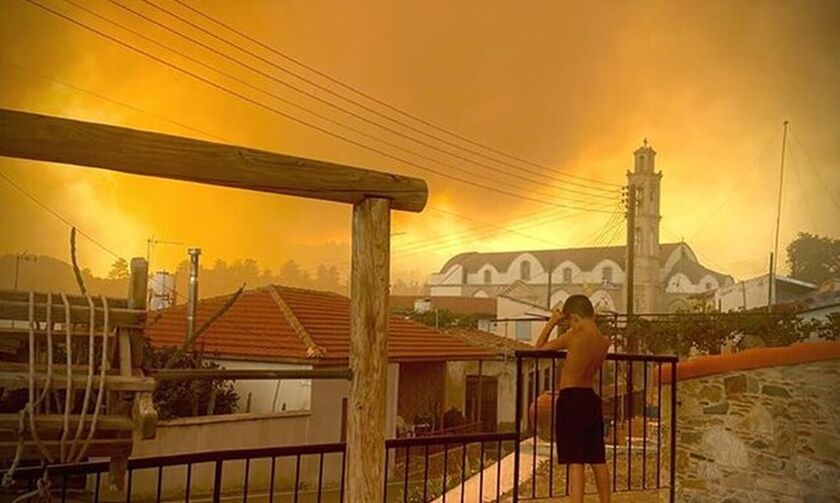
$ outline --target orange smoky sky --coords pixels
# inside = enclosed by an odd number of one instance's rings
[[[618,193],[595,198],[569,193],[570,174],[621,185],[643,137],[658,151],[657,166],[662,172],[662,240],[688,240],[707,266],[742,277],[763,273],[772,244],[783,120],[791,122],[781,222],[782,247],[801,231],[840,236],[840,1],[469,2],[244,1],[183,1],[350,85],[443,128],[547,167],[529,167],[528,179],[506,175],[397,136],[279,84],[280,79],[381,123],[381,119],[175,20],[153,5],[173,12],[345,96],[439,136],[445,135],[387,110],[214,25],[174,0],[32,0],[267,105],[409,160],[407,164],[355,146],[279,116],[128,49],[23,0],[0,1],[0,106],[219,141],[425,178],[430,188],[430,207],[420,214],[394,214],[393,272],[396,277],[422,280],[454,253],[472,250],[537,249],[591,244],[611,218],[609,213],[563,209],[587,198],[586,206],[610,212],[620,206]],[[255,258],[265,268],[276,269],[289,258],[310,269],[322,264],[348,267],[350,210],[342,205],[50,164],[0,158],[0,171],[48,206],[122,257],[143,256],[150,236],[204,248],[203,261]],[[0,253],[30,251],[67,259],[67,226],[0,179]],[[276,96],[447,165],[443,165],[348,132],[278,100]],[[115,258],[85,239],[79,242],[81,263],[101,275]],[[259,69],[257,74],[123,9],[122,4]],[[152,253],[153,269],[172,268],[187,256],[184,245],[158,245]],[[436,175],[414,164],[519,195],[515,197]],[[168,50],[174,49],[235,77],[221,76]],[[624,242],[623,230],[614,224],[600,241]],[[110,19],[163,45],[155,45],[104,20]],[[448,141],[476,150],[480,148],[449,136]],[[409,137],[421,137],[409,129],[390,124]],[[483,160],[461,150],[466,159]]]

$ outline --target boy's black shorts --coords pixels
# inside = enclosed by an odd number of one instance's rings
[[[600,397],[590,388],[565,388],[560,390],[556,403],[555,419],[555,437],[557,445],[557,463],[562,464],[600,464],[605,463],[604,429],[601,401]]]

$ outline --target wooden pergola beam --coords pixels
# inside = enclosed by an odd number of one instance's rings
[[[368,197],[389,199],[392,209],[419,212],[425,207],[428,195],[426,183],[420,179],[247,148],[113,126],[4,109],[0,109],[0,156],[101,168],[132,174],[143,175],[354,204]]]

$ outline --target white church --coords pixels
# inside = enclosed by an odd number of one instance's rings
[[[430,297],[483,297],[498,298],[500,315],[502,302],[509,301],[544,309],[555,307],[571,295],[581,293],[590,297],[597,310],[604,312],[626,312],[626,267],[627,255],[625,246],[597,247],[484,253],[480,252],[461,253],[448,260],[438,272],[431,275],[429,282]],[[646,143],[634,152],[635,162],[634,170],[627,173],[629,185],[639,187],[636,219],[634,312],[639,313],[675,312],[691,307],[691,298],[733,283],[732,277],[703,266],[687,243],[660,243],[660,186],[662,173],[655,170],[655,151]]]

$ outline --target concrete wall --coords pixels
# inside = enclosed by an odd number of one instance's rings
[[[243,449],[276,446],[306,444],[309,430],[310,414],[306,412],[289,412],[280,414],[239,414],[180,419],[162,422],[158,425],[156,438],[152,440],[135,440],[132,457],[157,456],[229,449]],[[157,469],[135,471],[132,477],[132,501],[155,497],[157,486]],[[162,495],[174,498],[183,497],[186,483],[186,466],[166,467],[163,473]],[[200,464],[192,467],[190,489],[192,495],[205,495],[212,492],[214,479],[214,466],[210,464]],[[248,492],[257,493],[268,488],[270,473],[270,458],[250,461]],[[223,489],[227,491],[242,490],[244,479],[244,462],[226,462],[223,466]],[[277,459],[275,467],[275,484],[278,489],[293,487],[295,474],[295,458]],[[314,456],[301,459],[301,482],[310,485],[317,482],[318,458]],[[340,472],[336,475],[330,473],[324,480],[338,480]],[[106,478],[102,477],[103,491]]]
[[[291,379],[287,380],[251,380],[234,382],[234,386],[240,397],[239,412],[264,413],[309,410],[311,395],[311,381],[306,379]],[[224,368],[232,370],[271,370],[312,369],[308,365],[229,360],[213,360]],[[248,398],[251,394],[250,405],[250,410],[248,410]]]
[[[342,415],[342,401],[349,397],[350,382],[342,380],[314,380],[312,384],[312,399],[309,443],[329,443],[341,441]],[[397,406],[397,395],[399,375],[399,365],[393,363],[388,365],[388,376],[386,410],[386,438],[395,437]]]
[[[680,381],[678,385],[679,400],[677,449],[678,501],[690,503],[711,501],[752,502],[811,502],[836,501],[840,492],[840,380],[840,359],[734,371]]]

